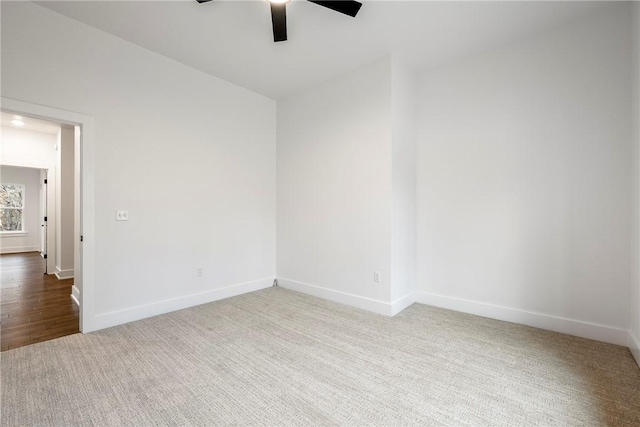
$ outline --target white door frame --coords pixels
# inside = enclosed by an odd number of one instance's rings
[[[81,127],[81,156],[80,160],[81,166],[80,174],[81,178],[81,195],[80,218],[75,218],[81,225],[81,233],[83,237],[83,243],[75,242],[74,246],[76,251],[81,251],[80,256],[82,261],[80,266],[74,266],[74,276],[80,277],[82,289],[80,293],[80,331],[86,333],[95,330],[95,305],[94,301],[95,283],[95,211],[94,188],[94,120],[91,116],[3,97],[0,97],[0,107],[3,111]]]
[[[38,221],[40,225],[39,231],[40,237],[39,239],[40,243],[40,252],[43,257],[47,254],[48,250],[46,245],[47,241],[47,225],[44,219],[47,215],[47,191],[48,187],[45,181],[48,175],[47,169],[40,169],[39,194],[39,210],[38,214],[39,216]]]

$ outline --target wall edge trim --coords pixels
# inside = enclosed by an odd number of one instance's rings
[[[39,252],[39,246],[32,246],[12,247],[8,247],[0,246],[0,254],[24,253],[29,252]]]
[[[78,288],[74,285],[72,285],[72,290],[71,297],[72,299],[79,308],[80,306],[80,292]]]
[[[391,303],[391,316],[394,316],[415,303],[416,301],[414,292],[410,292],[404,296],[397,299]]]
[[[326,288],[321,286],[305,283],[282,277],[278,277],[278,285],[284,288],[300,292],[309,295],[317,297],[334,302],[386,316],[393,316],[393,304],[386,302],[370,298]],[[404,302],[404,296],[401,300]]]
[[[640,338],[637,337],[632,330],[629,330],[628,335],[628,346],[639,368],[640,368]]]
[[[71,269],[63,270],[56,266],[54,275],[60,280],[72,278],[74,277],[74,269]]]
[[[93,331],[115,326],[163,314],[208,303],[236,296],[271,287],[273,282],[273,277],[269,277],[222,287],[156,302],[122,309],[104,313],[97,314],[91,323]]]
[[[416,295],[416,302],[433,306],[504,321],[589,339],[624,346],[628,346],[628,331],[624,329],[541,313],[502,306],[426,292],[418,291]]]

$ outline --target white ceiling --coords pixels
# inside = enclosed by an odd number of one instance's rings
[[[60,124],[52,122],[33,118],[26,116],[0,111],[0,125],[3,127],[8,127],[22,130],[52,134],[57,134],[61,127]],[[15,119],[21,120],[25,124],[22,126],[17,126],[11,123]]]
[[[340,74],[386,54],[393,53],[418,71],[558,26],[587,13],[593,13],[607,2],[551,1],[523,2],[519,1],[501,2],[363,1],[364,5],[355,19],[302,0],[294,0],[287,5],[288,41],[273,44],[269,4],[265,1],[218,0],[199,5],[195,0],[171,1],[52,1],[38,2],[43,6],[210,74],[276,99]]]

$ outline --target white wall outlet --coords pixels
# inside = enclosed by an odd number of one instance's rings
[[[128,211],[124,210],[117,210],[116,213],[116,221],[128,221]]]
[[[377,271],[374,271],[373,275],[375,284],[376,283],[381,283],[381,272]]]
[[[198,277],[202,277],[203,275],[203,269],[200,267],[199,266],[196,270],[196,276]]]

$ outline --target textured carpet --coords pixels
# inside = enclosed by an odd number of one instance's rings
[[[416,304],[391,319],[283,289],[273,288],[152,318],[85,335],[79,334],[1,353],[1,425],[136,425],[381,425],[640,426],[640,371],[626,348]]]

